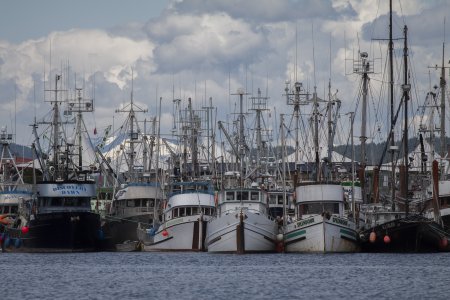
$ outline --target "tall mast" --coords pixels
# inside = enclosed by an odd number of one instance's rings
[[[370,67],[369,63],[367,59],[367,53],[361,53],[362,64],[363,74],[362,72],[363,80],[363,97],[362,102],[361,123],[362,121],[361,128],[361,135],[360,139],[361,143],[361,163],[362,175],[360,179],[361,180],[362,198],[363,203],[366,203],[366,196],[365,173],[365,169],[367,164],[366,145],[367,136],[366,133],[367,111],[367,105],[368,83],[369,78],[368,74],[370,71]]]
[[[243,103],[243,96],[244,92],[243,89],[239,89],[238,92],[240,100],[240,104],[239,123],[239,150],[240,172],[240,185],[241,189],[243,186],[243,182],[244,174],[243,175],[244,168],[244,164],[245,146],[244,125]]]
[[[256,145],[257,149],[256,154],[256,165],[257,175],[261,174],[261,155],[263,147],[262,143],[262,130],[261,125],[262,111],[267,109],[267,103],[268,97],[262,97],[260,88],[258,88],[258,95],[255,97],[251,97],[252,103],[252,110],[256,110],[256,129],[255,127],[256,135]]]
[[[53,166],[58,173],[58,167],[58,147],[59,125],[59,109],[57,95],[58,89],[58,85],[57,87],[58,82],[61,77],[60,75],[56,75],[55,78],[55,97],[53,105],[53,118],[52,122],[53,130],[53,143],[52,147],[53,155]]]
[[[328,96],[327,109],[328,113],[327,115],[328,133],[327,154],[328,161],[326,162],[331,165],[333,146],[333,142],[332,137],[333,139],[332,128],[333,123],[332,120],[332,110],[331,89],[331,79],[329,79],[328,88]],[[330,178],[327,178],[327,180],[332,180],[332,172],[330,172]]]
[[[393,77],[393,49],[392,26],[392,0],[390,0],[389,3],[390,7],[389,26],[389,68],[390,72],[389,77],[389,92],[391,125],[392,130],[391,133],[391,190],[392,208],[395,209],[395,170],[395,151],[394,146],[395,146],[393,125],[394,123],[394,105],[393,84],[394,86]]]
[[[129,137],[130,149],[128,155],[128,159],[127,161],[129,169],[129,181],[134,181],[136,176],[135,171],[135,148],[134,144],[139,143],[138,139],[139,129],[138,127],[138,132],[135,132],[134,126],[136,121],[136,126],[138,126],[135,115],[136,112],[141,112],[145,113],[149,110],[143,109],[138,106],[134,104],[133,89],[133,73],[132,75],[132,84],[130,98],[130,104],[126,106],[121,109],[116,109],[115,113],[122,112],[128,112],[129,124],[130,128]]]
[[[408,155],[408,106],[410,86],[408,82],[408,58],[407,35],[407,27],[405,24],[404,29],[404,48],[403,52],[404,62],[404,83],[402,86],[403,91],[404,107],[404,135],[403,140],[404,144],[403,149],[404,147],[404,163],[405,169],[404,184],[406,192],[404,196],[405,198],[405,212],[407,217],[409,212],[408,189],[408,166],[409,162]]]
[[[300,147],[299,140],[299,129],[300,109],[300,105],[307,105],[308,103],[309,94],[304,92],[303,86],[301,82],[294,82],[294,89],[290,94],[289,89],[289,82],[287,82],[285,88],[287,104],[294,106],[295,129],[295,163],[298,164],[299,162],[299,151]]]
[[[444,55],[445,43],[443,43],[442,50],[442,58],[441,75],[440,79],[441,97],[441,101],[440,106],[441,110],[440,127],[440,136],[441,158],[442,158],[446,157],[447,151],[446,142],[445,121],[445,99],[446,85],[445,74],[444,59]],[[442,170],[441,175],[441,179],[443,179],[445,174]]]
[[[316,181],[319,182],[320,180],[320,168],[319,149],[319,145],[318,138],[319,134],[318,129],[318,117],[319,113],[318,108],[318,99],[316,90],[316,86],[314,87],[313,102],[313,109],[314,129],[314,150],[315,154],[316,172]]]

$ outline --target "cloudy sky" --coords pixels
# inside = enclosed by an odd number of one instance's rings
[[[205,99],[212,97],[213,105],[218,108],[218,119],[227,120],[235,110],[236,96],[230,95],[241,87],[254,96],[259,87],[270,99],[268,105],[272,110],[269,121],[275,129],[276,115],[292,112],[292,107],[287,106],[284,94],[285,82],[299,80],[312,92],[315,85],[320,97],[326,98],[328,82],[331,77],[332,90],[343,103],[341,114],[356,110],[360,85],[360,76],[351,73],[352,61],[359,49],[370,54],[376,71],[372,74],[369,102],[369,135],[375,139],[376,133],[385,131],[388,118],[387,111],[386,86],[379,83],[388,80],[385,74],[386,42],[375,40],[388,38],[388,13],[389,5],[387,0],[215,0],[158,0],[154,1],[134,0],[57,1],[53,0],[30,1],[20,0],[12,1],[0,0],[0,124],[12,128],[17,124],[17,143],[30,144],[32,140],[29,126],[35,115],[41,120],[50,108],[44,89],[52,88],[48,80],[58,73],[64,74],[68,88],[84,86],[87,97],[95,96],[96,113],[86,115],[87,125],[101,132],[109,124],[120,123],[121,117],[113,112],[130,98],[132,76],[135,102],[149,110],[141,119],[156,115],[156,99],[162,96],[162,132],[170,131],[173,98],[180,98],[186,103],[188,97],[192,97],[195,108],[205,106]],[[445,0],[394,0],[394,38],[401,38],[404,24],[409,28],[410,77],[414,84],[412,111],[417,111],[430,87],[439,83],[439,72],[427,67],[441,63],[444,37],[444,19],[447,18],[445,33],[448,42],[450,4]],[[395,40],[396,68],[395,79],[396,87],[402,83],[401,59],[403,40]],[[360,122],[356,116],[355,131],[357,136]],[[446,67],[450,56],[448,44],[446,51]]]

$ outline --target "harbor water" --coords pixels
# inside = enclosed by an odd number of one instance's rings
[[[450,253],[420,254],[278,254],[233,255],[200,253],[112,253],[101,253],[39,254],[7,253],[0,254],[0,261],[3,272],[1,299],[264,299],[450,299]]]

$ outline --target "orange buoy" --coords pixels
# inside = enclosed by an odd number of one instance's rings
[[[387,235],[385,235],[383,241],[384,239],[384,243],[389,244],[391,241],[390,237]]]
[[[164,237],[168,236],[168,233],[165,229],[163,232],[162,230],[162,234]]]
[[[369,240],[371,243],[375,243],[376,239],[376,233],[373,231],[372,231],[369,236]]]

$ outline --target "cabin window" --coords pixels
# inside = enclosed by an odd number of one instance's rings
[[[249,200],[249,193],[247,191],[243,192],[242,191],[238,191],[237,193],[236,191],[237,199],[238,200],[246,201]]]
[[[173,218],[178,218],[179,214],[179,212],[178,208],[176,208],[172,210],[172,214]]]
[[[282,205],[283,203],[283,197],[284,199],[283,195],[278,195],[278,204]]]
[[[323,212],[331,212],[329,213],[339,214],[339,203],[307,203],[309,204],[304,204],[300,205],[300,214],[320,214]]]
[[[259,201],[259,192],[251,192],[251,200],[254,201]]]
[[[231,201],[235,200],[234,192],[226,192],[226,201]]]
[[[182,208],[179,208],[179,216],[182,217],[186,216],[185,208],[184,207],[180,207]]]
[[[155,199],[150,199],[148,200],[149,206],[150,207],[154,207],[155,205]]]
[[[185,208],[186,210],[186,216],[191,216],[192,215],[191,208],[192,207],[187,207]]]
[[[64,206],[70,207],[79,206],[78,203],[78,199],[76,198],[66,198],[64,201]]]
[[[51,199],[50,202],[50,206],[62,206],[63,204],[63,199],[61,198],[49,198]]]
[[[269,204],[276,204],[277,202],[276,195],[270,195],[269,200]]]
[[[135,201],[133,200],[128,200],[127,203],[127,207],[135,207]]]
[[[192,207],[192,215],[197,215],[198,213],[198,207]]]

